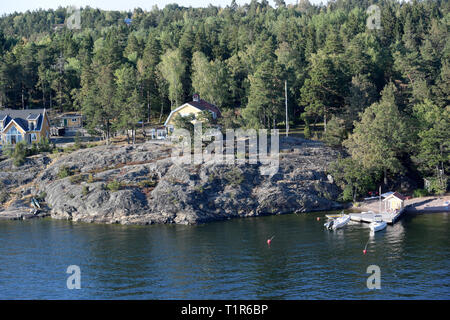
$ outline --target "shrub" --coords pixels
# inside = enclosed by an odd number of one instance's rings
[[[305,139],[310,139],[311,137],[311,132],[310,127],[308,123],[306,123],[304,129],[304,135]]]
[[[121,186],[120,182],[116,181],[113,181],[109,183],[106,186],[106,188],[110,191],[114,192],[118,191],[121,187]]]
[[[346,133],[344,120],[340,119],[335,116],[333,116],[330,120],[327,125],[327,128],[323,135],[323,141],[328,145],[334,147],[341,146],[342,142],[346,137]]]
[[[138,186],[142,188],[146,188],[155,187],[157,183],[156,181],[152,180],[143,180],[138,183]]]
[[[237,186],[241,184],[244,180],[244,176],[243,176],[242,172],[235,168],[225,173],[225,178],[229,183],[229,184],[233,186]]]
[[[83,196],[87,196],[89,193],[89,187],[87,186],[83,186],[82,188],[82,192]]]
[[[28,156],[28,151],[25,141],[20,141],[22,142],[18,142],[15,146],[6,146],[5,150],[5,154],[10,158],[13,160],[13,164],[18,167],[24,164],[27,154]]]
[[[430,182],[429,189],[428,187],[429,192],[430,192],[436,195],[443,195],[447,191],[448,179],[446,176],[444,176],[440,178],[436,177],[432,178],[428,178],[428,179]]]
[[[88,176],[87,182],[89,183],[93,183],[95,180],[92,174],[90,173]]]
[[[351,186],[350,185],[346,185],[343,189],[342,196],[342,201],[346,202],[348,201],[352,201],[353,199],[353,191]]]
[[[429,194],[427,190],[425,189],[417,189],[413,191],[413,197],[421,197],[428,196]]]
[[[52,145],[50,143],[48,138],[44,138],[40,140],[37,145],[38,149],[38,150],[40,153],[45,152],[51,152],[53,149]]]
[[[59,168],[58,177],[60,179],[62,179],[72,175],[73,174],[69,167],[63,166],[62,166]]]
[[[46,201],[45,200],[45,199],[47,195],[45,192],[41,192],[40,194],[35,197],[37,201],[38,200],[40,202]]]
[[[84,181],[85,177],[83,175],[79,174],[80,175],[76,175],[70,176],[70,182],[73,184],[78,184]]]

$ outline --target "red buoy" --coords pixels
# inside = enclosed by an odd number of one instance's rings
[[[320,221],[320,217],[317,217],[317,221]]]
[[[270,239],[268,239],[267,242],[268,245],[270,246],[272,240]]]
[[[366,250],[365,248],[363,251],[364,256],[365,255],[367,251]]]

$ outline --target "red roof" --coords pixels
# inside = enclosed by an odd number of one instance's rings
[[[397,192],[395,192],[390,196],[395,196],[397,198],[401,200],[406,200],[405,196],[404,196]]]
[[[221,113],[219,109],[214,105],[204,100],[200,99],[197,101],[192,101],[187,103],[201,110],[208,110],[213,112],[216,113],[217,117],[221,117]]]

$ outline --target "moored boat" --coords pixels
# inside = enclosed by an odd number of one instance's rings
[[[375,232],[380,231],[386,228],[387,224],[385,221],[383,221],[381,216],[377,215],[374,217],[374,221],[370,223],[370,228],[372,232]]]
[[[343,227],[348,224],[348,223],[350,220],[350,216],[348,215],[344,215],[334,220],[334,222],[332,226],[332,229],[335,230]]]

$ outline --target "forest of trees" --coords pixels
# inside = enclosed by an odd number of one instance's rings
[[[277,0],[274,8],[266,0],[256,1],[240,6],[233,0],[227,7],[186,8],[173,3],[160,10],[155,6],[150,12],[135,8],[132,12],[104,11],[87,7],[81,9],[81,30],[54,27],[67,21],[69,14],[66,8],[9,14],[0,17],[0,107],[18,108],[43,107],[64,111],[81,110],[86,116],[89,128],[99,130],[107,138],[117,130],[133,129],[139,121],[161,122],[169,112],[196,93],[222,109],[225,123],[237,122],[253,128],[271,128],[284,125],[284,84],[287,80],[289,117],[294,124],[304,124],[306,137],[319,124],[324,124],[323,140],[331,146],[345,149],[351,157],[336,162],[334,170],[347,198],[365,192],[374,183],[403,172],[410,172],[421,178],[429,178],[438,193],[447,187],[446,173],[449,169],[450,113],[449,100],[450,66],[449,30],[450,20],[448,1],[432,0],[403,2],[392,0],[373,1],[363,0],[336,0],[320,6],[301,0],[294,6],[286,6],[283,0]],[[379,5],[381,30],[367,28],[367,8],[373,4]],[[130,25],[124,22],[125,17],[133,19]]]

